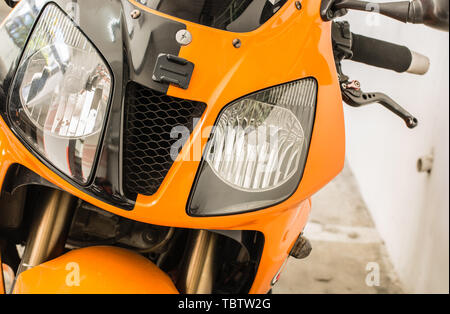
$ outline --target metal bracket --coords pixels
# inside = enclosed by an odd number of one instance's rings
[[[342,61],[344,59],[351,59],[353,56],[352,47],[353,41],[352,34],[350,30],[350,24],[346,21],[342,21],[338,22],[332,22],[332,41],[335,58],[338,62]]]
[[[348,9],[340,9],[336,10],[333,6],[334,6],[336,0],[322,0],[320,8],[320,14],[323,21],[330,21],[334,19],[345,15],[348,13]]]
[[[301,234],[296,241],[289,255],[297,259],[303,259],[309,256],[312,250],[312,246],[309,240],[306,238]]]

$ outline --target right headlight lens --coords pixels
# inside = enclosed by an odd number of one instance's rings
[[[317,93],[317,81],[311,77],[268,89],[248,96],[230,104],[221,112],[208,142],[188,206],[189,214],[196,216],[211,216],[233,214],[255,210],[274,205],[286,199],[295,192],[302,176],[307,157],[314,119]]]
[[[276,188],[291,178],[297,170],[303,147],[304,137],[304,131],[298,119],[290,110],[252,99],[245,99],[226,108],[221,115],[219,122],[215,128],[205,158],[214,173],[227,184],[233,187],[250,192],[259,192]]]

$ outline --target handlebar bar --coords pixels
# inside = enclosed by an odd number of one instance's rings
[[[376,3],[358,0],[322,0],[321,7],[321,16],[323,20],[328,21],[347,13],[347,9],[371,12],[375,12],[392,18],[405,23],[423,24],[433,28],[449,32],[449,0],[414,0]]]

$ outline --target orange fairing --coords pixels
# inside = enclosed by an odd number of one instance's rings
[[[1,251],[0,253],[0,294],[4,294],[5,293],[4,280],[3,275],[2,262]]]
[[[259,230],[265,235],[265,246],[258,273],[251,292],[264,294],[270,287],[270,281],[277,272],[306,222],[310,207],[309,198],[340,172],[344,163],[344,125],[342,103],[331,45],[331,22],[324,23],[320,17],[320,0],[302,0],[302,10],[297,10],[294,0],[289,0],[275,16],[257,30],[247,33],[233,33],[183,21],[193,38],[191,45],[182,47],[179,56],[196,64],[188,90],[170,87],[168,92],[171,96],[200,101],[207,104],[207,108],[190,139],[181,152],[179,158],[173,165],[157,193],[152,196],[139,195],[133,211],[125,211],[102,202],[80,191],[46,167],[22,145],[4,122],[0,118],[0,185],[3,184],[5,174],[11,164],[20,163],[54,184],[84,200],[106,210],[131,219],[152,224],[186,228],[250,230]],[[303,178],[296,192],[287,200],[275,206],[262,210],[243,214],[220,217],[198,218],[187,216],[186,206],[201,158],[201,152],[208,138],[210,129],[222,108],[235,99],[256,91],[306,77],[314,77],[319,84],[315,123]],[[137,7],[162,16],[166,15],[149,9],[133,0],[129,1]],[[238,37],[242,43],[241,48],[235,48],[232,43]]]
[[[149,260],[135,253],[124,249],[112,247],[90,247],[72,251],[58,258],[23,272],[18,278],[15,285],[14,293],[29,294],[47,294],[51,293],[74,294],[107,293],[120,294],[174,294],[178,292],[170,278]]]

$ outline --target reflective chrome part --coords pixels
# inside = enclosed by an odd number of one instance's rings
[[[185,46],[189,45],[192,41],[192,36],[190,32],[186,30],[181,30],[176,33],[176,39],[179,44]]]
[[[133,10],[131,13],[131,17],[134,19],[138,19],[141,15],[141,11],[137,10]]]
[[[13,269],[8,265],[4,263],[0,263],[0,272],[1,272],[0,276],[0,280],[2,279],[1,277],[3,276],[3,282],[0,282],[0,287],[3,283],[4,285],[4,293],[10,293],[12,290],[13,284],[15,277],[15,275]],[[0,292],[1,293],[2,292],[0,288]]]
[[[18,274],[28,269],[38,265],[52,258],[57,256],[62,252],[64,245],[64,238],[67,232],[69,222],[76,205],[76,198],[65,192],[58,190],[43,190],[42,195],[36,202],[35,215],[29,232],[28,239],[22,259],[20,266],[19,264]]]
[[[217,234],[204,230],[199,230],[194,232],[188,251],[189,252],[184,264],[184,269],[182,277],[180,279],[180,287],[183,292],[187,294],[208,294],[212,293],[214,278],[214,253],[216,246]]]

